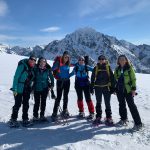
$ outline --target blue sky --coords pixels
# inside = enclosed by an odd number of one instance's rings
[[[106,34],[117,37],[118,39],[122,39],[126,40],[135,44],[150,44],[150,0],[0,0],[0,43],[12,45],[29,46],[33,46],[37,44],[47,44],[53,40],[58,39],[58,40],[64,38],[66,34],[71,33],[77,29],[83,27],[91,27],[100,32]]]

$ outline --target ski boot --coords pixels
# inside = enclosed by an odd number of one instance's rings
[[[88,115],[86,119],[89,120],[93,120],[94,118],[94,113],[90,113],[89,116]]]
[[[8,123],[9,127],[12,128],[18,128],[20,125],[18,121],[14,119],[10,119]]]
[[[125,120],[121,120],[115,125],[122,126],[128,126],[129,121],[126,119]]]
[[[69,114],[68,110],[63,110],[61,114],[61,117],[65,119],[68,119],[70,115]]]
[[[95,119],[92,124],[94,126],[100,126],[98,125],[102,124],[101,118],[99,117]]]
[[[76,117],[80,119],[85,118],[85,113],[83,112],[79,112],[78,116]]]
[[[27,119],[26,119],[22,121],[22,126],[24,127],[28,127],[33,125],[33,122],[32,122]]]
[[[48,119],[46,117],[42,116],[40,118],[40,122],[48,122]]]
[[[57,122],[58,121],[58,117],[57,114],[52,114],[51,119],[52,122]]]
[[[113,120],[110,116],[110,118],[106,118],[105,120],[105,124],[108,126],[113,126],[114,124]]]
[[[132,131],[140,131],[142,129],[143,125],[144,124],[140,124],[138,125],[134,125],[132,129]]]

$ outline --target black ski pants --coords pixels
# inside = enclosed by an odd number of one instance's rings
[[[23,93],[21,94],[16,94],[18,95],[14,96],[15,102],[14,107],[13,105],[11,119],[17,120],[18,116],[18,112],[20,107],[21,107],[21,103],[22,105],[22,118],[23,120],[27,120],[29,119],[28,116],[29,102],[30,97],[31,89],[25,89]]]
[[[53,115],[57,115],[59,104],[60,106],[60,101],[62,97],[62,93],[63,95],[63,111],[66,111],[67,110],[68,102],[68,97],[70,86],[70,79],[67,79],[63,80],[57,80],[56,87],[57,85],[57,98],[56,98],[53,110]]]
[[[119,103],[119,113],[121,117],[121,120],[125,120],[127,119],[127,115],[126,102],[127,102],[129,109],[131,113],[133,119],[135,123],[135,125],[137,125],[141,124],[141,119],[139,113],[137,109],[137,107],[134,102],[134,97],[133,99],[132,93],[128,93],[127,95],[127,93],[117,92],[117,96]]]
[[[112,113],[111,110],[110,101],[111,95],[109,90],[108,87],[95,87],[96,102],[96,118],[100,117],[101,119],[102,115],[102,105],[101,107],[102,103],[102,96],[103,94],[105,105],[105,107],[106,109],[105,108],[106,118],[110,118]]]
[[[39,117],[38,113],[39,109],[40,106],[40,117],[44,117],[46,105],[46,101],[47,97],[49,91],[48,88],[46,88],[42,91],[34,91],[34,100],[35,102],[33,110],[33,116],[37,118],[38,117]]]

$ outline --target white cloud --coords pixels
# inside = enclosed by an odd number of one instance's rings
[[[6,2],[4,0],[0,0],[0,17],[5,16],[8,11],[8,7]]]
[[[60,27],[54,26],[52,27],[50,27],[42,29],[39,31],[46,32],[56,32],[60,30]]]
[[[94,16],[96,14],[97,17],[98,15],[108,19],[113,18],[123,17],[129,15],[137,13],[143,11],[147,9],[149,9],[150,5],[150,1],[148,0],[115,0],[115,3],[114,0],[81,0],[81,2],[79,8],[79,13],[80,17],[85,17],[90,15]]]

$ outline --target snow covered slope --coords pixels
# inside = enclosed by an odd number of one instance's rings
[[[137,74],[137,90],[138,94],[135,98],[135,101],[139,110],[143,122],[145,126],[143,131],[136,133],[131,134],[128,129],[133,126],[133,122],[130,113],[128,113],[130,123],[128,128],[123,127],[119,128],[113,127],[108,127],[104,125],[96,128],[91,128],[91,123],[84,120],[77,120],[74,116],[78,114],[78,111],[76,101],[77,97],[74,88],[74,77],[71,78],[71,87],[69,95],[69,111],[72,116],[69,122],[69,125],[61,126],[63,125],[55,125],[51,123],[45,124],[41,124],[33,126],[29,128],[25,128],[21,127],[17,129],[10,129],[6,123],[9,119],[11,114],[11,109],[14,103],[12,92],[9,90],[12,84],[12,81],[17,64],[19,60],[24,58],[16,55],[0,54],[0,66],[1,70],[0,77],[0,150],[12,149],[15,150],[39,150],[43,149],[50,150],[48,149],[59,150],[84,150],[101,150],[99,149],[108,150],[134,150],[149,150],[150,146],[150,116],[149,118],[150,110],[150,85],[149,87],[150,79],[150,75],[144,74]],[[118,108],[118,104],[117,99],[115,95],[113,95],[111,100],[113,117],[113,118],[116,123],[119,119]],[[50,121],[50,116],[52,113],[54,102],[55,101],[48,98],[47,100],[46,115]],[[30,100],[29,117],[32,118],[33,106],[34,102],[32,98]],[[88,114],[86,103],[85,102],[85,112],[87,116]],[[19,119],[21,119],[22,112],[20,108]],[[103,117],[105,117],[104,111],[105,109],[103,104]],[[94,103],[95,105],[95,96],[92,96]]]

